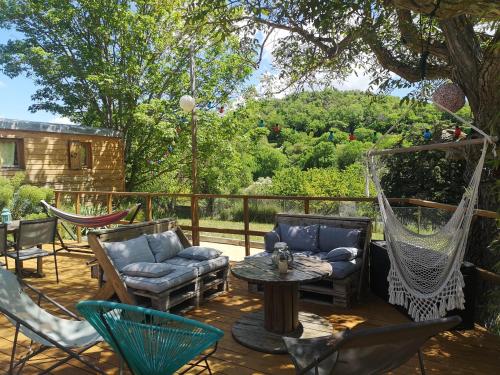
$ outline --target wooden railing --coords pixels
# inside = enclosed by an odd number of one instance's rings
[[[255,230],[250,230],[250,217],[249,200],[273,200],[302,202],[304,214],[310,213],[310,202],[359,202],[376,203],[376,198],[352,197],[329,197],[307,196],[280,196],[258,195],[242,195],[194,194],[177,194],[167,193],[96,191],[76,191],[56,190],[55,195],[55,206],[60,208],[63,195],[72,195],[77,215],[81,213],[81,204],[83,196],[104,196],[108,213],[112,213],[114,197],[131,197],[142,198],[145,202],[145,221],[153,220],[153,199],[159,197],[181,198],[190,199],[191,224],[182,228],[191,231],[193,245],[199,245],[201,232],[242,235],[244,239],[245,254],[250,255],[250,236],[262,236],[267,232]],[[200,226],[199,199],[237,199],[242,201],[243,213],[243,229],[218,228]],[[416,199],[396,198],[391,198],[389,202],[393,203],[440,209],[448,211],[454,211],[456,206]],[[490,211],[476,210],[475,215],[490,218],[497,218],[497,213]],[[81,231],[77,227],[77,240],[81,242]]]

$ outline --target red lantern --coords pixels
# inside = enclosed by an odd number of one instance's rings
[[[219,113],[222,114],[224,113],[224,106],[221,106],[219,109]]]

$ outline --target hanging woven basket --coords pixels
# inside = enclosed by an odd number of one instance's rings
[[[436,89],[432,96],[433,102],[439,104],[447,109],[452,112],[456,112],[462,108],[465,104],[465,95],[461,88],[457,85],[453,83],[445,83]]]

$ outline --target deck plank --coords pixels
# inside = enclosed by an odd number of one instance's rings
[[[230,277],[230,289],[228,293],[218,297],[199,308],[189,312],[187,316],[215,326],[223,330],[226,334],[219,344],[219,349],[210,361],[214,374],[238,375],[263,374],[294,374],[293,367],[287,355],[274,355],[257,352],[238,344],[231,336],[231,326],[242,314],[255,311],[262,307],[262,295],[255,293],[249,293],[244,282]],[[498,355],[500,348],[500,338],[489,333],[482,327],[477,326],[475,330],[444,333],[429,341],[423,350],[428,373],[449,374],[494,374],[500,372],[500,360]],[[44,266],[47,276],[43,278],[31,278],[26,280],[73,311],[77,301],[88,299],[97,291],[97,281],[90,278],[90,272],[85,263],[91,256],[76,254],[68,254],[62,252],[58,255],[60,283],[56,284],[53,269],[53,262],[47,259]],[[337,308],[302,301],[299,305],[300,311],[306,311],[323,316],[331,322],[335,330],[356,329],[363,327],[374,327],[407,322],[407,318],[391,306],[374,296],[369,296],[366,301],[349,309]],[[0,320],[0,374],[7,373],[14,332],[12,325],[2,316]],[[89,356],[110,374],[118,374],[118,359],[104,343],[89,351]],[[54,349],[38,356],[25,367],[22,374],[33,374],[51,365],[64,355]],[[73,360],[54,373],[60,374],[89,374],[78,361]],[[394,373],[396,374],[419,374],[418,362],[416,356]],[[25,349],[30,342],[23,339],[22,344]],[[27,267],[34,267],[34,263],[26,262]]]

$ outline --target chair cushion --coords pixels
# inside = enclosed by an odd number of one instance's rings
[[[112,261],[117,270],[121,272],[124,267],[130,264],[140,262],[146,262],[153,263],[155,262],[155,258],[150,248],[146,236],[143,235],[126,241],[118,242],[106,242],[102,244],[106,252]]]
[[[332,277],[335,279],[343,279],[361,269],[362,263],[362,258],[356,258],[349,261],[345,261],[329,262],[332,266]]]
[[[140,262],[129,264],[122,269],[122,273],[129,276],[152,277],[162,277],[174,271],[173,267],[163,263],[156,263]]]
[[[217,269],[228,266],[229,262],[229,257],[225,256],[220,256],[216,258],[211,259],[202,261],[192,259],[184,258],[178,256],[164,261],[164,263],[177,267],[186,267],[193,268],[197,271],[197,275],[202,275],[206,273],[211,272]]]
[[[172,272],[162,277],[152,278],[133,276],[124,276],[123,279],[127,286],[131,288],[156,293],[160,293],[184,283],[197,278],[197,271],[195,268],[185,267],[175,267]]]
[[[272,253],[274,250],[274,245],[278,242],[280,242],[280,238],[279,234],[275,231],[274,230],[269,232],[264,235],[265,251]]]
[[[339,247],[329,251],[323,259],[331,262],[340,261],[349,261],[361,255],[363,251],[356,247]]]
[[[32,247],[34,248],[24,249],[19,251],[19,260],[36,258],[37,257],[42,257],[50,255],[48,252],[36,247]],[[17,252],[16,251],[12,251],[7,253],[7,256],[11,258],[18,258]]]
[[[278,223],[278,229],[281,241],[286,242],[292,251],[318,251],[318,230],[319,226],[317,224],[306,226],[293,226],[288,224],[282,223]]]
[[[329,251],[336,248],[341,247],[360,247],[359,244],[361,231],[358,229],[340,228],[323,225],[319,226],[319,251]]]
[[[223,253],[216,249],[208,247],[198,246],[192,246],[184,249],[177,254],[178,257],[201,261],[206,260],[213,259],[218,257]]]
[[[162,262],[167,259],[171,258],[177,255],[184,248],[177,235],[174,231],[171,230],[160,233],[150,234],[145,236],[154,255],[156,262]]]

